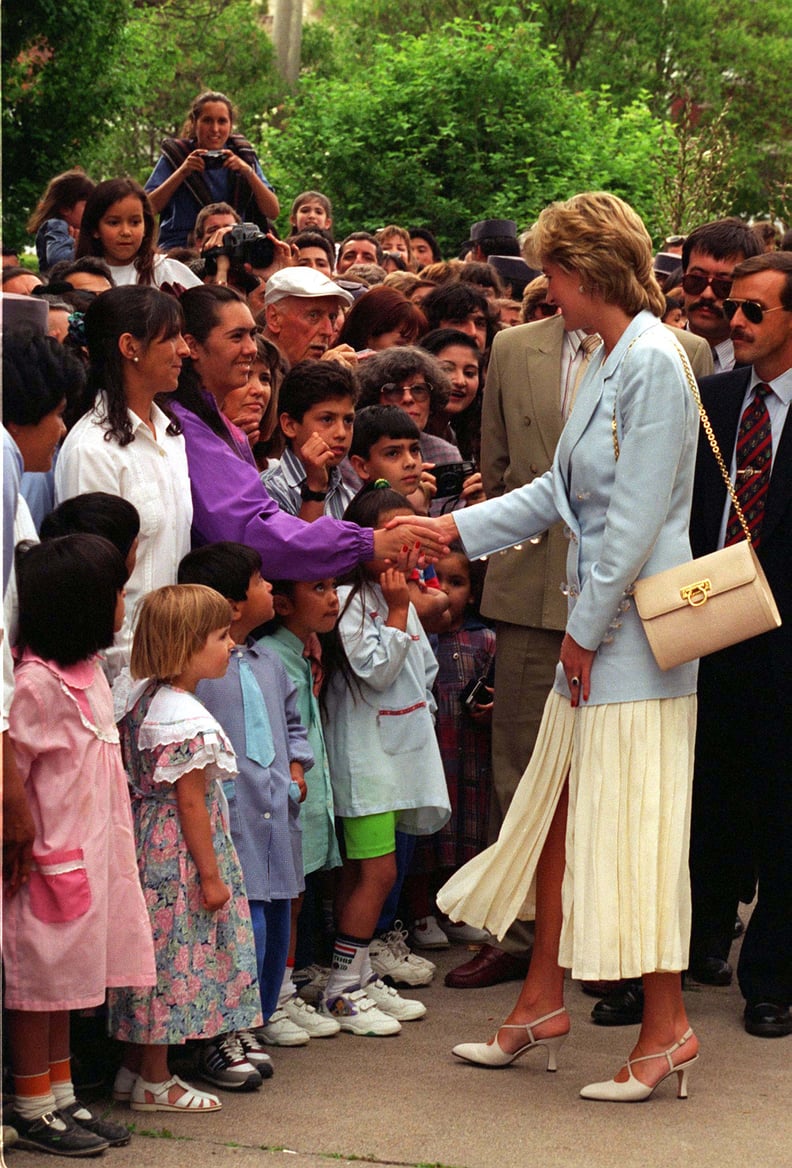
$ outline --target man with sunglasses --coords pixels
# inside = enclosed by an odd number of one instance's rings
[[[761,249],[755,234],[739,218],[731,217],[707,223],[697,228],[687,236],[682,248],[682,286],[689,331],[705,339],[712,349],[715,373],[732,369],[735,360],[729,325],[723,310],[723,303],[730,293],[732,277],[735,266],[746,258],[759,254]]]
[[[792,421],[788,417],[792,395],[792,253],[757,254],[734,267],[732,289],[723,304],[739,368],[701,381],[701,396],[752,533],[752,542],[779,607],[782,627],[701,659],[690,853],[693,908],[690,961],[692,970],[707,962],[731,975],[728,959],[738,898],[746,898],[745,875],[758,876],[758,898],[744,937],[737,976],[745,1002],[745,1031],[760,1038],[792,1035],[792,897],[788,883],[792,864],[792,782],[790,778],[792,697]],[[696,557],[745,537],[733,517],[723,481],[707,439],[701,434],[693,499],[691,542]]]

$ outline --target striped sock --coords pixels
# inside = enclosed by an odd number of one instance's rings
[[[357,938],[349,935],[337,934],[333,950],[331,974],[324,996],[329,999],[343,992],[359,988],[362,980],[365,959],[368,953],[370,939]]]

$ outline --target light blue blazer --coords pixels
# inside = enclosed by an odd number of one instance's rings
[[[454,515],[461,538],[469,557],[488,555],[539,535],[561,517],[568,529],[567,581],[558,583],[569,598],[568,633],[583,647],[595,650],[589,705],[680,696],[696,692],[697,661],[663,672],[656,666],[632,598],[634,581],[691,559],[688,531],[698,430],[698,414],[672,334],[649,311],[642,311],[632,321],[607,359],[602,348],[593,355],[571,416],[562,433],[551,470],[528,485]],[[554,689],[568,697],[567,682],[559,663]],[[616,461],[612,429],[614,407],[621,456]]]

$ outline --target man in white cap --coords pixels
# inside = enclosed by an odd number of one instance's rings
[[[291,365],[303,360],[336,360],[353,367],[357,360],[353,348],[348,345],[332,347],[342,306],[352,304],[352,296],[322,272],[308,267],[295,266],[282,269],[270,277],[266,285],[264,314],[265,318],[264,336],[273,342]]]

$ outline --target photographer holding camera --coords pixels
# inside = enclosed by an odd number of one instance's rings
[[[268,278],[281,269],[293,265],[290,246],[278,239],[269,228],[265,234],[256,224],[247,222],[221,227],[205,237],[202,252],[205,263],[205,283],[232,286],[245,295],[249,307],[254,316],[264,307],[264,295]]]
[[[221,93],[208,91],[195,98],[182,130],[183,138],[165,138],[162,143],[162,155],[145,186],[154,211],[160,214],[159,248],[163,250],[185,245],[201,207],[214,202],[228,202],[245,220],[252,220],[266,231],[279,212],[279,201],[262,171],[252,145],[241,134],[233,133],[234,111],[230,99]]]

